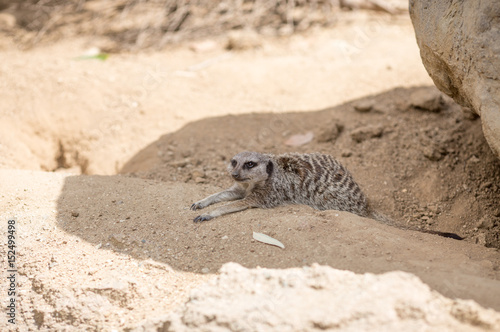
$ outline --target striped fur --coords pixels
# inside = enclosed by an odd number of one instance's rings
[[[368,216],[367,199],[347,169],[331,156],[317,153],[309,154],[295,154],[271,155],[263,155],[275,163],[273,173],[265,182],[254,188],[254,196],[260,207],[267,208],[289,204],[302,204],[310,206],[318,210],[332,210],[347,211],[362,216]]]

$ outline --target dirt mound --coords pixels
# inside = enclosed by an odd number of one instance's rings
[[[375,208],[397,220],[402,225],[457,233],[471,241],[500,249],[500,209],[497,204],[500,199],[500,163],[492,153],[482,135],[480,122],[463,113],[460,107],[432,87],[398,89],[345,104],[337,107],[316,112],[277,114],[254,114],[211,118],[191,123],[177,132],[166,135],[146,148],[124,166],[121,173],[132,173],[142,178],[193,183],[207,183],[227,188],[231,182],[225,171],[228,158],[243,150],[252,150],[276,153],[293,151],[304,152],[316,151],[333,155],[346,165],[365,191]],[[314,139],[309,143],[294,148],[284,143],[292,134],[314,133]],[[191,198],[194,202],[204,195]]]

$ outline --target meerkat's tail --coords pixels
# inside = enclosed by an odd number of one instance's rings
[[[428,230],[420,230],[421,232],[438,235],[443,237],[450,238],[457,240],[463,240],[464,238],[454,233],[444,232]]]
[[[397,224],[390,218],[376,211],[371,210],[368,215],[368,217],[388,225],[391,226],[403,229],[407,229],[440,236],[447,238],[451,238],[457,240],[463,240],[464,238],[454,233],[444,232],[429,230],[419,229],[411,227],[403,226]]]
[[[374,211],[370,211],[368,215],[368,217],[388,225],[395,226],[395,224],[393,220],[386,216],[378,212]]]

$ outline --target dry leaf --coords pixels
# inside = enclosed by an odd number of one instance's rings
[[[312,132],[309,132],[305,134],[298,134],[290,136],[284,143],[285,145],[292,146],[300,146],[308,143],[313,139],[314,135]]]
[[[253,238],[258,241],[261,242],[272,245],[277,246],[283,249],[285,248],[283,244],[279,241],[267,235],[260,233],[253,232]]]

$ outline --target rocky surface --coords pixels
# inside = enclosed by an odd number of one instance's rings
[[[497,156],[500,157],[500,42],[500,2],[495,0],[485,1],[450,1],[410,0],[410,13],[424,66],[438,88],[463,106],[470,108],[481,117],[484,134],[490,146]]]
[[[235,263],[228,263],[221,268],[220,275],[199,288],[191,292],[190,298],[181,310],[167,318],[148,323],[135,330],[200,331],[326,331],[336,330],[349,331],[469,331],[500,330],[500,314],[490,309],[484,309],[473,301],[451,300],[432,290],[413,275],[402,272],[391,272],[380,275],[367,273],[362,275],[318,265],[307,267],[282,270],[268,269],[247,269]]]

